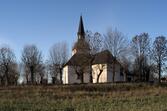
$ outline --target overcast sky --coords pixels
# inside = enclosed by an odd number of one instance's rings
[[[137,34],[144,32],[148,32],[151,38],[153,38],[159,35],[167,36],[167,0],[0,0],[0,45],[5,44],[9,44],[14,51],[18,59],[19,60],[23,46],[27,44],[36,44],[42,51],[45,58],[47,57],[49,48],[55,43],[63,41],[69,42],[68,43],[71,51],[71,44],[76,40],[77,36],[76,37],[79,21],[79,17],[82,13],[86,31],[87,30],[92,30],[93,32],[97,31],[103,34],[106,33],[107,29],[112,27],[117,29],[125,34],[128,39],[130,39]]]

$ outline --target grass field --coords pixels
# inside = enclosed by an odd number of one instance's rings
[[[4,87],[0,87],[0,111],[167,111],[167,87],[158,85],[138,84],[128,84],[92,84],[82,85],[78,85],[46,86],[30,86]]]

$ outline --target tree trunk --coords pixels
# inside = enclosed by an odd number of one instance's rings
[[[56,78],[54,77],[52,77],[52,84],[55,84]]]
[[[90,65],[90,67],[90,83],[94,83],[93,82],[92,69]]]
[[[6,69],[5,72],[6,79],[5,84],[6,86],[9,85],[9,79],[8,74],[9,70],[8,72],[8,66],[5,66]]]
[[[43,79],[42,74],[40,80],[41,78],[40,83],[41,84],[43,84]]]
[[[99,83],[99,79],[101,74],[102,74],[103,70],[100,70],[99,74],[97,76],[97,83]]]
[[[141,56],[139,59],[139,80],[141,83],[142,79],[142,74],[141,61]]]
[[[84,83],[84,74],[82,72],[80,76],[81,82],[82,83]]]
[[[90,62],[90,83],[94,83],[93,82],[92,69],[92,65],[95,58],[95,56],[92,56],[92,58]]]
[[[126,83],[127,81],[127,73],[124,71],[123,70],[124,80]]]
[[[28,85],[29,80],[28,82],[28,74],[26,74],[26,82]]]
[[[113,64],[112,68],[113,66],[113,70],[112,81],[114,84],[115,80],[115,60],[116,62],[115,57],[113,61]]]
[[[63,68],[59,68],[60,74],[60,84],[63,84],[62,76],[62,72]]]
[[[161,83],[161,62],[159,62],[158,67],[159,73],[158,71],[159,77],[159,83]]]
[[[5,85],[4,76],[2,76],[1,80],[1,84],[2,86]]]
[[[34,84],[34,67],[32,66],[30,66],[31,78],[31,84]]]
[[[79,79],[81,83],[84,83],[84,75],[83,71],[79,71],[75,70],[75,72],[77,75],[77,79]]]
[[[149,67],[146,72],[146,82],[149,82],[150,72],[150,67]]]

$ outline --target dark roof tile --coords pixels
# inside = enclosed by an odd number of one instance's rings
[[[93,63],[94,64],[101,64],[105,63],[112,64],[114,58],[112,54],[107,50],[103,50],[105,51],[100,52],[96,54],[95,53],[95,57]]]
[[[91,59],[91,55],[89,54],[85,54],[81,53],[83,54],[77,53],[73,55],[70,59],[65,65],[72,65],[81,66],[86,64],[89,65]]]

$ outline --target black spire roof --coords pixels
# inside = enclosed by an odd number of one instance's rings
[[[80,21],[78,31],[78,33],[76,34],[80,35],[84,35],[85,34],[83,22],[82,16],[80,16]]]

